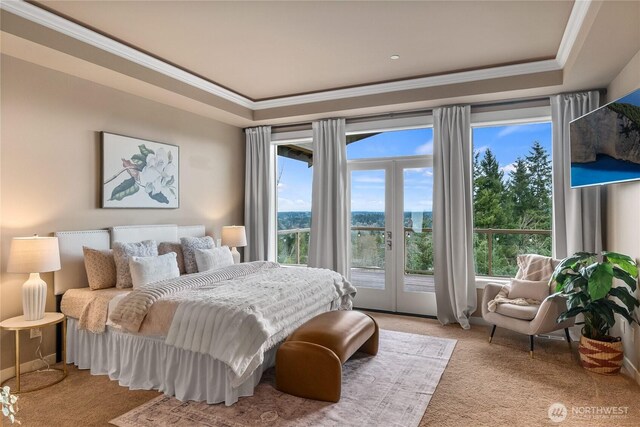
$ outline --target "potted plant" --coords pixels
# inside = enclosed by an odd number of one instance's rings
[[[637,320],[634,316],[634,309],[640,305],[640,301],[633,295],[637,287],[638,269],[636,262],[629,256],[612,252],[603,252],[601,262],[594,253],[579,252],[563,260],[557,267],[552,275],[551,282],[556,284],[556,295],[567,297],[567,311],[561,313],[556,321],[560,322],[580,314],[584,315],[584,325],[579,345],[580,362],[583,367],[593,372],[608,374],[619,373],[623,360],[623,349],[620,337],[611,337],[608,332],[615,323],[614,313],[621,315],[630,323]],[[623,284],[617,286],[613,285],[613,278],[622,280]]]

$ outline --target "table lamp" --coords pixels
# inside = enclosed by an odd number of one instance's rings
[[[57,237],[39,237],[35,235],[31,237],[12,238],[8,263],[7,272],[20,273],[30,273],[29,279],[22,286],[23,300],[23,311],[25,320],[38,320],[44,317],[47,292],[47,284],[40,277],[39,273],[60,270],[60,261],[58,241]]]
[[[239,247],[243,247],[247,245],[246,237],[245,228],[244,226],[223,226],[222,229],[222,244],[231,247],[231,252],[233,256],[234,262],[236,264],[240,263],[240,254],[236,248]]]

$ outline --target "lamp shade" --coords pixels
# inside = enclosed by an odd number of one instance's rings
[[[57,237],[42,237],[35,236],[29,237],[12,238],[7,269],[7,272],[20,273],[37,273],[55,271],[60,269],[60,259],[58,241]]]
[[[231,247],[243,247],[247,245],[246,237],[245,228],[244,226],[223,226],[222,229],[222,244]]]

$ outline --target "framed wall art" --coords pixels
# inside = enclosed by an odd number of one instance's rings
[[[179,146],[151,141],[104,132],[101,132],[102,152],[102,208],[179,208]]]

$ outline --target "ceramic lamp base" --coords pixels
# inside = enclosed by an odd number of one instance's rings
[[[239,264],[241,261],[241,256],[239,252],[236,247],[234,247],[231,249],[232,257],[233,255],[234,264]]]
[[[28,280],[23,285],[22,291],[23,301],[23,309],[24,319],[29,321],[42,319],[44,317],[47,294],[47,284],[40,277],[39,273],[31,273]]]

